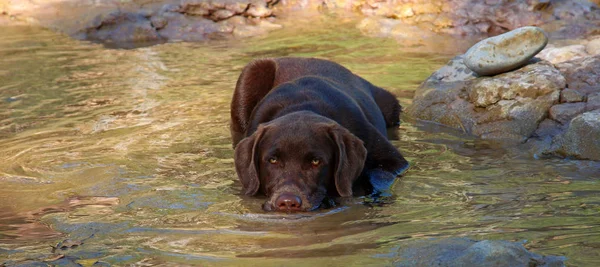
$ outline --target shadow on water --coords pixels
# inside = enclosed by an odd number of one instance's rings
[[[600,242],[600,186],[597,181],[600,165],[593,163],[555,159],[535,160],[521,152],[494,142],[479,140],[450,129],[405,118],[393,142],[411,162],[412,168],[394,186],[394,196],[380,206],[362,197],[331,209],[302,214],[267,214],[260,209],[263,199],[240,196],[241,187],[234,172],[229,132],[229,103],[236,79],[244,65],[254,57],[291,56],[314,56],[337,61],[368,80],[395,93],[403,105],[410,105],[415,86],[452,56],[431,51],[404,51],[394,40],[363,37],[352,23],[338,25],[315,22],[319,25],[290,25],[267,36],[237,41],[224,41],[204,43],[174,43],[128,50],[109,49],[40,29],[28,27],[2,28],[3,37],[0,41],[0,164],[0,264],[115,265],[255,265],[268,266],[293,265],[393,265],[399,260],[396,251],[406,242],[419,239],[464,236],[477,239],[527,240],[525,246],[537,253],[567,256],[572,265],[593,265],[598,263]]]

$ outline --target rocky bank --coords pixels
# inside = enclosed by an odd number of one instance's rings
[[[579,38],[599,33],[600,10],[594,2],[569,0],[456,0],[440,1],[418,0],[200,0],[53,0],[43,1],[21,0],[0,0],[0,23],[19,21],[39,25],[63,32],[80,39],[85,39],[120,47],[133,47],[173,41],[200,41],[219,38],[257,36],[281,28],[280,18],[305,21],[307,16],[298,16],[298,12],[321,14],[337,13],[358,17],[357,27],[365,34],[373,36],[392,37],[398,39],[406,46],[421,46],[446,40],[448,36],[483,36],[499,34],[522,26],[540,26],[551,34],[551,38]]]
[[[466,55],[457,56],[429,77],[416,91],[412,106],[407,111],[416,118],[440,123],[486,139],[493,139],[511,142],[530,150],[536,157],[551,156],[570,157],[579,159],[600,160],[600,51],[598,47],[600,35],[580,42],[581,44],[558,47],[552,46],[546,48],[533,58],[535,53],[527,55],[519,52],[526,51],[523,45],[537,42],[541,44],[536,49],[545,47],[545,40],[529,40],[537,37],[530,35],[512,36],[508,33],[494,38],[507,38],[503,42],[510,42],[509,46],[498,46],[499,41],[476,44],[474,48],[482,44],[493,47],[486,49],[496,51],[494,55],[479,52],[484,56],[469,58],[470,49]],[[511,63],[518,58],[523,66],[510,72],[499,68],[497,72],[489,73],[487,69],[483,74],[472,66],[479,60],[485,64],[486,57],[499,61]],[[513,56],[497,60],[496,54]]]
[[[170,0],[134,0],[122,1],[100,0],[90,1],[68,0],[33,1],[21,0],[6,1],[0,0],[0,13],[4,14],[4,21],[24,22],[49,28],[72,36],[78,39],[94,41],[114,47],[130,48],[167,42],[190,41],[201,41],[231,37],[243,37],[260,35],[282,27],[274,22],[271,0],[184,0],[180,1]]]

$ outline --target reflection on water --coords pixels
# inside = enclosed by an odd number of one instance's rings
[[[111,50],[95,44],[76,41],[48,31],[29,27],[4,27],[0,44],[0,264],[13,265],[33,263],[96,265],[198,265],[321,265],[347,263],[354,265],[389,265],[399,260],[396,252],[406,241],[434,237],[466,236],[477,239],[527,240],[526,247],[541,254],[567,255],[569,264],[594,266],[600,262],[600,192],[598,164],[563,160],[531,160],[530,156],[494,143],[478,140],[454,131],[405,118],[398,140],[392,141],[413,164],[409,172],[395,184],[393,197],[380,204],[360,198],[331,209],[302,214],[264,214],[260,208],[263,199],[242,196],[234,170],[228,126],[230,97],[241,68],[253,58],[268,56],[314,56],[337,61],[374,83],[393,91],[408,106],[415,86],[452,55],[402,50],[394,40],[364,38],[351,24],[335,25],[316,22],[312,25],[287,25],[287,29],[254,39],[205,43],[177,43],[130,50]]]

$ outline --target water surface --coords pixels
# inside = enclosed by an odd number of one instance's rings
[[[91,265],[96,262],[114,265],[255,265],[259,266],[392,265],[402,259],[395,252],[410,241],[429,238],[462,237],[519,241],[536,253],[567,256],[569,266],[600,266],[600,166],[594,163],[554,159],[534,161],[531,156],[434,125],[430,125],[403,117],[399,140],[393,141],[413,166],[394,186],[394,196],[381,204],[362,197],[336,208],[303,214],[266,214],[259,209],[263,199],[240,196],[241,186],[236,177],[228,127],[230,98],[241,68],[254,57],[309,56],[335,60],[370,81],[395,93],[403,105],[409,105],[417,85],[453,55],[406,46],[393,40],[363,37],[351,22],[339,24],[316,22],[306,25],[288,24],[283,30],[252,39],[191,43],[173,43],[129,50],[110,49],[42,29],[22,26],[0,28],[0,249],[0,264],[12,265],[42,263]],[[440,45],[439,51],[465,51],[449,43]]]

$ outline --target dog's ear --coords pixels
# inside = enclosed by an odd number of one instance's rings
[[[338,124],[330,125],[329,132],[337,147],[337,161],[335,167],[335,172],[334,176],[336,189],[341,197],[352,197],[352,185],[360,175],[363,169],[366,159],[367,151],[363,144],[363,141]]]
[[[249,63],[242,71],[237,81],[231,104],[231,129],[233,145],[235,147],[240,140],[244,137],[251,119],[252,112],[256,106],[270,91],[273,87],[276,74],[277,65],[274,59],[258,59]]]
[[[244,193],[251,196],[256,194],[260,186],[258,167],[259,162],[257,160],[259,152],[259,144],[266,128],[261,126],[250,136],[241,140],[235,149],[234,160],[237,174],[243,186]]]

